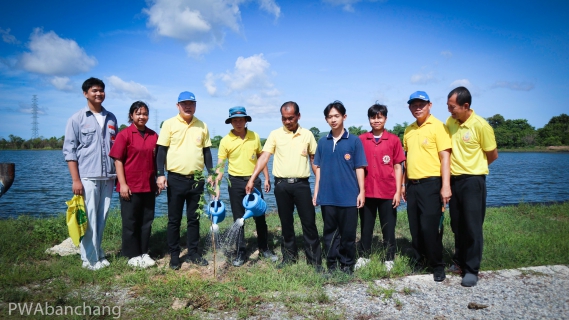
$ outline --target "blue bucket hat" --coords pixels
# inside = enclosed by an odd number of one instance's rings
[[[245,117],[248,123],[252,121],[251,117],[247,115],[245,107],[240,106],[236,106],[229,109],[229,116],[225,121],[226,125],[230,123],[232,118],[243,117]]]
[[[407,103],[410,104],[414,100],[421,100],[425,101],[430,102],[429,96],[428,96],[426,92],[422,91],[417,91],[412,94],[411,94]]]
[[[180,93],[178,99],[178,103],[184,101],[196,101],[195,96],[192,92],[186,91]]]

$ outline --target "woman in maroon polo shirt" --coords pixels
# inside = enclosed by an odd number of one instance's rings
[[[383,244],[386,250],[385,263],[388,272],[392,268],[396,249],[395,244],[395,229],[397,217],[397,208],[400,202],[403,177],[401,164],[405,159],[404,151],[399,138],[385,130],[388,109],[385,105],[375,104],[368,109],[368,117],[372,131],[360,135],[368,164],[365,170],[365,206],[360,209],[361,231],[361,237],[358,250],[364,257],[369,255],[371,251],[371,246],[376,216],[378,212],[383,238]],[[369,260],[357,261],[363,265]]]
[[[129,127],[119,132],[111,150],[109,156],[115,159],[115,163],[118,181],[116,189],[120,194],[122,225],[122,254],[129,258],[128,265],[135,267],[145,268],[155,265],[155,261],[148,255],[150,234],[155,210],[155,198],[159,191],[156,184],[156,166],[154,154],[158,137],[156,132],[146,127],[149,117],[149,108],[143,101],[136,101],[131,106],[129,112]]]

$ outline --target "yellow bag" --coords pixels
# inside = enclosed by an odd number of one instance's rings
[[[85,210],[85,206],[83,197],[79,195],[74,195],[72,199],[66,202],[68,206],[66,220],[70,236],[74,244],[78,247],[81,240],[85,234],[87,230],[87,216]]]

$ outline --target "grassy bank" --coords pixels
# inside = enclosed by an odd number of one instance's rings
[[[213,274],[212,254],[209,250],[206,255],[211,264],[207,267],[184,266],[180,271],[169,270],[166,243],[166,217],[157,218],[153,225],[150,255],[159,260],[159,267],[143,270],[134,270],[126,265],[126,258],[120,256],[121,236],[120,214],[114,210],[108,220],[103,246],[107,253],[112,266],[96,272],[83,270],[78,256],[61,257],[46,255],[44,251],[65,239],[67,234],[63,215],[54,218],[40,219],[25,217],[0,221],[0,317],[7,317],[9,303],[49,303],[55,306],[120,306],[122,318],[141,318],[154,317],[167,318],[204,317],[203,311],[230,312],[245,317],[258,314],[259,303],[276,302],[283,304],[289,313],[320,319],[343,318],[331,311],[332,301],[327,297],[323,288],[324,284],[340,284],[352,281],[371,281],[376,278],[405,276],[412,273],[408,258],[403,254],[410,245],[407,219],[405,213],[399,213],[397,231],[399,255],[396,259],[394,269],[388,273],[381,262],[383,252],[379,249],[380,229],[376,222],[375,238],[376,250],[369,265],[357,271],[352,278],[340,275],[326,279],[316,273],[304,261],[279,271],[271,263],[251,255],[245,265],[239,268],[228,266],[218,253],[216,278]],[[485,244],[482,270],[489,270],[551,264],[569,264],[569,202],[547,206],[522,204],[515,206],[488,209],[485,224]],[[271,245],[280,257],[280,224],[277,214],[267,215]],[[449,263],[454,243],[447,212],[444,238],[445,258]],[[255,250],[254,222],[247,220],[245,230],[250,253]],[[297,241],[302,249],[301,225],[296,220]],[[204,220],[201,225],[203,236],[207,233],[209,223]],[[222,229],[230,227],[230,220],[220,223]],[[320,234],[322,229],[322,218],[318,216]]]

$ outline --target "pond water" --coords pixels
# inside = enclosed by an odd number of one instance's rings
[[[538,203],[561,202],[569,200],[569,170],[563,168],[569,167],[569,153],[500,153],[499,158],[490,167],[490,174],[487,179],[488,195],[487,206],[498,206],[516,204],[521,202],[532,203]],[[16,164],[16,178],[10,190],[0,198],[0,218],[15,217],[22,214],[29,214],[35,216],[48,216],[66,212],[65,202],[72,197],[71,186],[71,180],[66,163],[60,150],[48,151],[0,151],[0,162],[12,162]],[[161,215],[167,214],[167,203],[166,194],[164,193],[157,197],[156,214]],[[274,195],[272,190],[265,197],[270,210],[276,210]],[[222,183],[221,199],[229,208],[229,202],[226,183]],[[111,207],[119,207],[118,193],[114,193]],[[217,158],[217,149],[211,149],[215,163]],[[313,176],[310,181],[313,186]],[[268,168],[272,168],[271,161]]]

